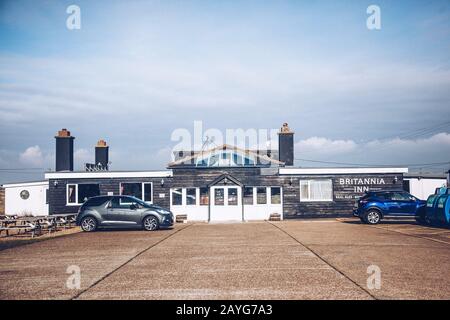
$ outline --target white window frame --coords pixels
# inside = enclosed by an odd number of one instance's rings
[[[255,197],[256,191],[256,187],[254,186],[243,186],[242,188],[242,192],[243,206],[252,206],[256,205],[256,195]],[[252,204],[248,204],[244,203],[244,189],[246,188],[252,188]]]
[[[187,188],[181,188],[185,191],[182,191],[183,198],[182,199],[182,204],[184,201],[184,205],[185,205],[189,207],[198,206],[199,204],[199,198],[200,192],[199,188],[195,187],[189,187]],[[187,189],[195,189],[195,204],[188,204],[187,201]]]
[[[333,180],[328,178],[325,178],[321,179],[300,179],[299,182],[299,190],[300,202],[333,202],[334,195],[333,184]],[[331,199],[311,199],[311,181],[330,181],[331,185]],[[308,198],[303,200],[302,195],[302,191],[301,189],[302,181],[307,181],[308,183]]]
[[[280,186],[270,186],[272,187],[268,187],[269,190],[268,195],[268,199],[271,201],[268,201],[268,204],[273,205],[282,205],[283,203],[283,188]],[[272,188],[279,188],[280,190],[280,203],[272,203]]]
[[[66,206],[80,206],[84,204],[79,202],[78,191],[79,188],[77,187],[81,184],[88,184],[101,185],[98,183],[70,183],[66,184]],[[74,203],[70,203],[68,202],[69,198],[69,194],[68,189],[69,191],[69,186],[75,186],[75,198],[76,202]]]
[[[180,207],[184,205],[185,205],[185,198],[186,192],[185,188],[179,188],[175,187],[170,189],[170,206]],[[181,189],[181,204],[173,204],[173,198],[172,193],[173,195],[173,190],[175,190],[176,189]]]
[[[141,185],[141,200],[149,204],[153,204],[154,194],[153,182],[142,182]],[[151,201],[145,201],[144,198],[144,185],[147,185],[145,184],[150,184],[151,186]],[[128,196],[122,194],[122,184],[133,184],[133,183],[137,184],[140,182],[120,182],[119,185],[119,195],[122,196]],[[127,204],[129,203],[125,203],[123,204]]]
[[[80,204],[78,202],[78,184],[73,183],[70,183],[66,184],[66,206],[79,206]],[[69,186],[75,186],[75,203],[71,203],[67,200],[69,200]]]

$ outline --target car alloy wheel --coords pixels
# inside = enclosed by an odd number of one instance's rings
[[[380,220],[380,215],[378,211],[372,210],[367,213],[366,220],[369,224],[377,224]]]
[[[159,223],[156,217],[153,216],[149,216],[144,219],[144,229],[148,231],[153,231],[158,229],[159,225]]]
[[[97,226],[97,223],[95,219],[91,217],[85,217],[87,218],[83,218],[81,222],[81,227],[83,231],[87,232],[91,232],[95,230]]]

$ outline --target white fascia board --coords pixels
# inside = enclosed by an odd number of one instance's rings
[[[3,184],[2,187],[7,188],[23,187],[40,186],[45,186],[49,184],[48,180],[46,181],[33,182],[13,183]]]
[[[163,171],[144,171],[114,172],[107,171],[101,172],[62,172],[46,173],[45,176],[46,179],[81,179],[86,178],[90,179],[113,178],[155,178],[172,177],[172,170],[165,170]]]
[[[374,168],[279,168],[279,175],[315,175],[338,174],[387,174],[389,173],[393,174],[408,173],[408,168],[402,167],[378,167]]]

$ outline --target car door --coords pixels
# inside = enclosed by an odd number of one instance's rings
[[[121,204],[124,208],[122,212],[121,213],[121,221],[122,221],[126,224],[134,225],[139,224],[141,223],[141,219],[143,211],[147,210],[142,205],[142,204],[136,201],[129,198],[123,198],[125,199],[121,199]]]
[[[400,214],[403,215],[411,216],[415,215],[417,206],[417,199],[410,195],[410,194],[402,192],[398,195],[397,195],[399,199],[402,198],[399,200],[400,208]]]
[[[390,215],[396,215],[400,214],[400,204],[397,199],[395,192],[389,192],[385,194],[385,200],[383,201],[386,209],[385,210],[385,214]]]
[[[107,207],[106,215],[104,221],[105,224],[112,225],[116,225],[121,223],[124,212],[123,212],[125,208],[121,205],[120,197],[115,197],[110,200],[110,202]]]
[[[131,225],[136,224],[136,215],[140,215],[132,207],[134,201],[127,197],[114,197],[110,202],[107,209],[107,216],[105,224],[112,225]]]

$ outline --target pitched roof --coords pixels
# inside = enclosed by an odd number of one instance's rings
[[[268,163],[279,165],[284,165],[284,162],[274,159],[264,154],[259,153],[253,150],[244,149],[226,144],[222,144],[211,149],[203,151],[196,152],[193,154],[181,158],[171,162],[168,165],[169,167],[183,164],[187,162],[191,162],[192,159],[196,159],[198,157],[203,157],[213,153],[219,150],[232,150],[237,151],[246,155],[253,155],[256,159],[260,159]]]

